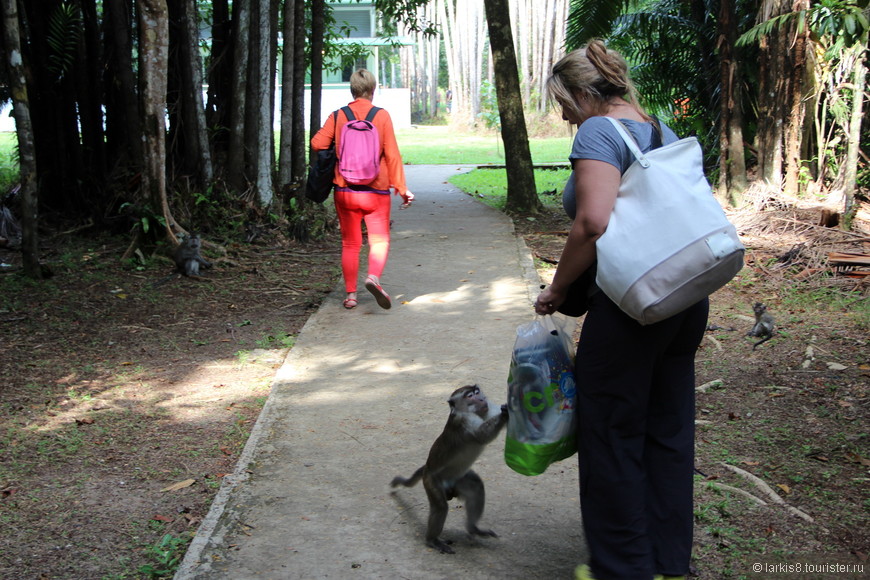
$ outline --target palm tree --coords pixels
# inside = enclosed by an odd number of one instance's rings
[[[607,37],[611,45],[624,54],[632,67],[632,76],[646,104],[654,114],[662,116],[681,134],[696,134],[705,146],[709,159],[719,158],[719,193],[723,202],[738,205],[747,181],[743,140],[745,110],[751,110],[745,99],[745,77],[739,63],[745,62],[749,48],[738,49],[734,44],[739,30],[748,26],[748,3],[730,0],[695,2],[683,0],[657,0],[650,2],[626,1],[611,3],[580,0],[573,3],[568,25],[567,42],[572,49],[596,36]]]
[[[801,90],[800,97],[810,102],[810,131],[804,130],[801,134],[813,136],[814,148],[803,147],[804,157],[812,157],[816,162],[808,167],[814,182],[808,185],[816,191],[828,186],[825,202],[836,212],[849,213],[854,206],[866,73],[864,62],[866,56],[870,26],[867,15],[868,0],[823,0],[811,6],[807,2],[802,9],[766,19],[743,35],[738,42],[747,44],[761,42],[765,37],[780,31],[790,29],[807,38],[810,45],[806,52],[812,67],[809,81]],[[838,147],[835,142],[842,140],[846,143]]]

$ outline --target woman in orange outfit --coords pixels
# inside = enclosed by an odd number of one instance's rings
[[[357,281],[362,240],[361,221],[365,219],[369,245],[368,274],[364,285],[382,308],[389,309],[391,305],[390,297],[379,284],[387,260],[390,242],[390,216],[391,208],[390,187],[404,199],[403,207],[409,207],[415,196],[406,187],[402,158],[398,147],[391,119],[387,111],[382,109],[371,119],[380,137],[381,153],[379,175],[368,185],[349,185],[340,173],[336,164],[334,180],[335,186],[335,205],[339,219],[342,238],[342,268],[347,295],[343,306],[350,310],[357,305]],[[353,73],[350,79],[350,88],[354,100],[348,104],[356,119],[365,119],[373,106],[372,99],[378,82],[369,70],[361,69]],[[348,121],[343,111],[339,111],[337,115],[331,115],[324,125],[311,140],[311,148],[316,151],[328,149],[335,139],[335,150],[340,151],[341,129]]]

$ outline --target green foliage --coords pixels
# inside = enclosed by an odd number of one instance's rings
[[[130,213],[134,219],[134,230],[138,228],[146,235],[150,234],[152,229],[159,227],[166,227],[165,219],[162,215],[158,215],[150,211],[149,209],[136,206],[130,203],[123,203],[118,211]]]
[[[287,349],[291,348],[295,345],[296,337],[285,333],[280,333],[276,335],[269,335],[256,341],[257,346],[264,349],[271,349],[275,348],[280,349]]]
[[[844,48],[848,48],[865,41],[870,24],[861,6],[854,0],[822,0],[809,9],[780,15],[758,24],[740,37],[738,45],[755,44],[763,37],[792,25],[798,33],[809,30],[816,40],[826,37],[830,39],[826,54],[826,58],[836,58]]]
[[[408,31],[421,32],[427,36],[432,36],[438,33],[438,28],[436,24],[421,17],[422,13],[418,9],[429,4],[431,0],[405,0],[401,1],[391,0],[375,0],[375,6],[380,15],[385,34],[393,35],[397,33],[397,24],[401,21]]]
[[[610,36],[615,21],[633,2],[629,0],[619,0],[604,2],[597,0],[570,0],[570,13],[566,31],[566,47],[570,50],[578,48],[593,38],[602,38]]]
[[[167,533],[161,539],[158,543],[147,548],[145,552],[148,557],[152,562],[139,568],[139,573],[143,574],[150,578],[160,578],[172,576],[175,572],[183,557],[191,538],[185,537],[177,537]]]
[[[500,130],[500,116],[498,108],[498,102],[495,87],[491,82],[484,80],[481,84],[481,112],[477,115],[488,129]]]
[[[17,133],[0,133],[0,191],[6,192],[19,182],[19,161]]]
[[[58,79],[62,78],[71,71],[75,57],[76,47],[80,39],[82,28],[82,18],[77,5],[71,2],[67,2],[59,5],[49,19],[46,41],[50,49],[48,57],[51,72],[57,75]]]

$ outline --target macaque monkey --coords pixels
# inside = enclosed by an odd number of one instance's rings
[[[196,233],[192,233],[179,244],[173,255],[176,266],[176,272],[180,273],[188,277],[200,275],[200,265],[204,268],[209,268],[213,265],[203,258],[201,254],[202,241]]]
[[[211,268],[212,264],[205,259],[201,253],[202,242],[200,237],[195,233],[191,233],[176,247],[173,253],[173,260],[176,266],[175,270],[168,276],[152,284],[155,286],[161,285],[170,279],[178,275],[197,278],[200,276],[200,267],[205,268]]]
[[[755,318],[755,323],[751,330],[746,334],[748,336],[758,337],[762,339],[754,344],[753,350],[763,343],[772,338],[775,324],[774,319],[767,311],[767,307],[760,302],[756,302],[753,307]]]
[[[485,498],[484,484],[479,476],[470,469],[487,444],[494,440],[508,420],[507,405],[491,409],[483,392],[475,385],[457,388],[449,398],[450,414],[443,431],[433,444],[426,462],[408,479],[398,476],[392,480],[391,486],[414,486],[421,478],[429,501],[430,510],[426,535],[426,545],[445,553],[455,553],[448,543],[439,538],[444,526],[448,511],[448,500],[458,497],[464,501],[467,514],[466,529],[470,535],[498,537],[494,531],[478,529],[477,524],[484,510]]]

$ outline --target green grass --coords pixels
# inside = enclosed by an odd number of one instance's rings
[[[468,165],[501,164],[505,162],[503,145],[501,135],[496,133],[484,134],[463,133],[447,126],[420,126],[413,129],[397,130],[396,135],[403,160],[406,164],[447,164]],[[548,138],[531,138],[529,142],[533,163],[567,163],[567,156],[571,149],[572,139],[567,133],[564,137]]]
[[[476,196],[484,203],[500,210],[504,210],[507,193],[507,178],[505,169],[487,168],[474,170],[453,176],[449,181],[464,191]],[[565,184],[571,173],[569,169],[535,169],[535,176],[536,190],[542,203],[549,207],[561,207],[561,195]]]

